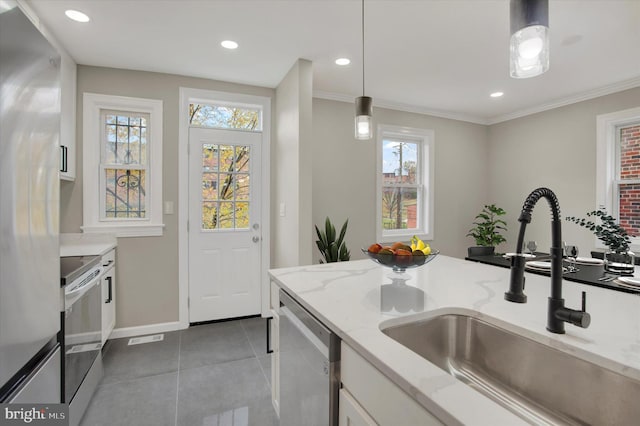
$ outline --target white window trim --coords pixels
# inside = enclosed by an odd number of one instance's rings
[[[614,217],[618,217],[618,207],[615,201],[617,196],[617,187],[615,183],[617,176],[617,137],[617,129],[622,126],[640,123],[640,107],[638,107],[597,116],[597,135],[596,158],[597,163],[596,178],[596,209],[604,208]],[[631,238],[631,250],[635,252],[640,251],[640,237]],[[598,248],[607,248],[597,237],[595,245]]]
[[[89,93],[84,93],[83,98],[83,225],[81,229],[87,233],[115,233],[117,237],[163,236],[162,187],[162,140],[163,102],[158,100]],[[144,219],[120,220],[101,220],[100,182],[101,142],[102,128],[101,113],[103,109],[149,114],[149,143],[148,193],[146,197],[147,204],[148,218]]]
[[[408,240],[414,235],[425,241],[434,240],[434,206],[435,146],[434,131],[429,129],[422,129],[400,126],[379,124],[377,130],[376,191],[376,241],[387,242],[402,240]],[[422,180],[423,188],[421,195],[422,207],[418,212],[418,230],[384,231],[382,227],[382,188],[383,184],[382,177],[382,140],[390,137],[404,138],[421,143],[420,153],[422,164],[420,176]]]

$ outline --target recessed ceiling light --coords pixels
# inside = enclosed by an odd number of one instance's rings
[[[0,13],[3,13],[7,11],[11,10],[17,6],[13,1],[1,0],[0,1]]]
[[[238,43],[234,41],[230,40],[225,40],[221,42],[221,46],[227,49],[234,49],[238,48]]]
[[[66,9],[65,14],[68,18],[73,20],[77,22],[85,23],[90,21],[90,19],[87,15],[82,12],[75,10],[67,10]]]
[[[502,92],[495,92],[490,94],[490,96],[493,98],[497,98],[502,96],[505,94]]]
[[[346,58],[339,58],[335,60],[336,65],[345,66],[351,63],[350,59]]]

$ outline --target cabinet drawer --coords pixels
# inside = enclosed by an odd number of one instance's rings
[[[418,403],[351,348],[343,342],[341,348],[341,380],[343,385],[364,410],[381,426],[394,426],[399,424],[412,425],[442,425],[442,423]]]

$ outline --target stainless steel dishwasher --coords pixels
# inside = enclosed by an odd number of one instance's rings
[[[279,332],[280,346],[280,426],[338,426],[338,418],[340,339],[284,291],[280,289],[280,327]]]

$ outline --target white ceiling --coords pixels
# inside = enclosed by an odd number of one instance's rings
[[[509,31],[509,0],[365,0],[366,94],[374,98],[374,104],[485,123],[491,123],[543,109],[629,88],[640,86],[640,0],[550,0],[551,69],[542,76],[522,80],[510,79],[508,61]],[[297,58],[312,60],[314,93],[320,97],[349,100],[362,94],[360,0],[29,0],[29,4],[79,64],[171,73],[275,88]],[[92,22],[82,24],[71,21],[64,16],[65,9],[77,9],[89,15]],[[235,52],[224,49],[218,44],[225,39],[236,40],[241,45]],[[344,56],[351,58],[353,63],[345,67],[334,65],[334,59]],[[489,93],[503,90],[503,98],[491,99]]]

